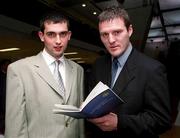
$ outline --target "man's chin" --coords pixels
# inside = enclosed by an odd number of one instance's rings
[[[121,53],[118,51],[111,51],[110,54],[114,57],[118,57]]]

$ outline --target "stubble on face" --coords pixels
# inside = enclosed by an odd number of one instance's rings
[[[129,39],[131,35],[133,30],[132,31],[132,26],[131,26],[127,29],[124,23],[124,20],[120,18],[116,18],[109,21],[106,21],[99,23],[99,29],[101,37],[101,39],[106,48],[113,57],[116,57],[122,55],[129,45],[130,41]],[[104,36],[105,33],[105,38]]]

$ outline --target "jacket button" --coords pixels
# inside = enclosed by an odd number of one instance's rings
[[[65,125],[67,128],[69,126],[69,122],[67,121]]]

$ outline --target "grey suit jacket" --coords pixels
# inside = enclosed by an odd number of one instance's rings
[[[84,72],[82,67],[72,61],[65,58],[65,70],[67,78],[66,81],[67,86],[66,93],[66,98],[65,103],[64,102],[58,90],[58,86],[53,77],[53,76],[43,58],[41,52],[36,56],[30,57],[17,61],[8,66],[7,81],[6,120],[5,138],[76,138],[83,137],[83,124],[82,120],[78,120],[59,114],[54,114],[52,111],[54,107],[54,104],[66,104],[74,105],[79,106],[83,100],[83,84]]]

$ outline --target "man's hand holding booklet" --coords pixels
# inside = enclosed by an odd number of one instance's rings
[[[124,101],[106,85],[101,82],[99,82],[94,88],[84,101],[79,108],[72,105],[67,105],[55,104],[55,109],[53,109],[54,114],[55,113],[67,115],[78,119],[83,118],[94,118],[102,116],[110,112],[118,105],[124,103]]]

